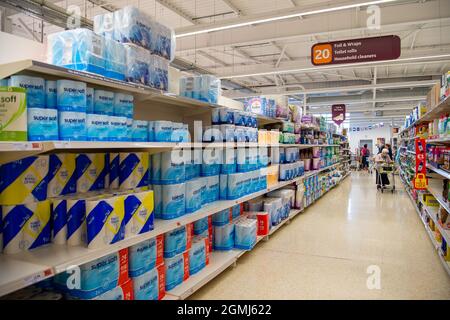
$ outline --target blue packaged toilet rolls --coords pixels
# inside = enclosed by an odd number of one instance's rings
[[[148,121],[137,120],[133,120],[132,131],[132,141],[137,142],[146,142],[149,140],[148,137]]]
[[[140,84],[145,85],[150,85],[150,67],[149,63],[150,59],[150,52],[140,47],[129,44],[124,44],[125,51],[126,55],[126,66],[125,75],[126,81]]]
[[[80,112],[86,112],[86,83],[77,81],[67,80],[57,80],[56,84],[57,86],[57,106],[59,111]]]
[[[166,275],[166,291],[171,290],[189,278],[189,252],[185,252],[171,258],[166,258],[164,263],[165,267]]]
[[[134,300],[161,300],[165,292],[165,267],[163,264],[158,267],[156,267],[141,275],[132,278],[134,295]]]
[[[244,218],[238,220],[234,223],[235,225],[235,234],[234,247],[243,250],[251,250],[256,243],[257,237],[257,219],[250,219]]]
[[[161,158],[161,171],[160,184],[172,184],[181,183],[185,181],[185,162],[184,164],[185,158],[183,150],[173,150],[162,153]]]
[[[92,114],[94,113],[94,89],[92,88],[87,87],[86,90],[86,112]]]
[[[86,116],[86,112],[80,112],[58,111],[59,133],[59,137],[61,140],[76,141],[86,141],[87,137]]]
[[[130,277],[137,277],[151,270],[163,262],[163,235],[147,240],[130,247],[129,250],[129,273]]]
[[[128,135],[127,118],[125,117],[109,116],[110,127],[109,132],[109,140],[112,141],[129,141]]]
[[[94,113],[97,114],[112,116],[114,115],[114,93],[109,91],[103,90],[94,90]]]
[[[189,274],[192,275],[196,274],[206,266],[208,258],[208,248],[209,240],[207,237],[195,236],[192,240],[192,246],[189,252]]]
[[[31,141],[46,141],[59,140],[58,119],[58,111],[54,109],[28,108],[27,113],[27,118],[28,140]]]
[[[220,197],[220,186],[219,177],[220,176],[217,175],[213,176],[205,177],[207,180],[207,202],[210,203],[216,201],[218,201]]]
[[[56,81],[46,80],[45,83],[45,100],[46,108],[49,109],[57,109],[57,90]]]
[[[153,184],[160,184],[161,176],[161,161],[162,153],[151,154],[151,180]]]
[[[172,230],[164,234],[164,258],[170,258],[175,256],[185,251],[190,248],[190,234],[189,236],[185,225],[180,227]]]
[[[86,117],[87,139],[89,141],[108,141],[110,133],[110,120],[109,116],[97,114],[88,113]]]
[[[154,212],[155,218],[161,219],[162,211],[162,185],[154,184],[151,186],[151,190],[153,190],[154,194]]]
[[[148,124],[148,132],[149,140],[147,141],[151,142],[155,142],[155,136],[154,125],[154,121],[149,121]]]
[[[171,121],[153,121],[154,133],[154,141],[157,142],[171,142],[172,140],[173,125]]]
[[[103,41],[104,46],[103,51],[105,63],[105,76],[111,78],[123,81],[125,80],[126,66],[126,54],[124,46],[120,43],[112,39],[104,38]]]
[[[204,181],[201,179],[192,179],[194,180],[187,181],[186,184],[186,213],[192,213],[199,210],[202,206],[202,192],[204,184]]]
[[[231,222],[232,220],[232,212],[230,208],[229,208],[218,212],[212,215],[212,222],[213,226],[222,226],[227,224]]]
[[[120,93],[115,93],[114,100],[114,115],[117,116],[125,117],[133,119],[134,109],[134,97],[131,95]]]
[[[194,234],[196,235],[200,235],[202,234],[209,229],[209,223],[210,219],[209,217],[205,217],[203,218],[198,220],[194,222]]]
[[[26,89],[26,94],[27,108],[46,108],[45,80],[42,78],[20,75],[15,75],[10,77],[8,81],[8,86],[13,87],[18,87]]]
[[[217,250],[224,251],[233,249],[234,245],[234,223],[230,223],[222,226],[215,226],[213,227],[214,235],[214,250]]]
[[[185,183],[179,184],[162,185],[162,206],[161,219],[173,219],[181,216],[185,214],[186,197]]]
[[[219,177],[219,196],[220,200],[227,200],[228,196],[227,194],[228,190],[228,175],[224,174],[221,174]]]

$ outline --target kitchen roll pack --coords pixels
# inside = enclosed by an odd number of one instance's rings
[[[143,187],[149,185],[149,154],[144,152],[138,152],[134,153],[120,153],[119,157],[120,161],[119,180],[119,189],[124,190],[133,189]]]
[[[42,201],[47,199],[47,177],[49,169],[49,156],[33,156],[14,161],[1,165],[0,170],[0,205],[13,205],[27,203],[35,201]]]
[[[130,247],[129,250],[129,273],[130,277],[137,277],[151,270],[160,265],[164,262],[163,258],[164,236],[160,234],[159,236],[142,242]]]
[[[51,199],[51,210],[52,232],[52,242],[56,244],[66,244],[67,242],[67,199],[60,198],[58,199]]]
[[[74,246],[85,245],[87,242],[86,217],[86,200],[81,197],[74,197],[66,199],[66,205],[67,213],[66,211],[67,221],[67,244],[70,246]]]
[[[154,226],[154,217],[153,213],[154,209],[154,195],[153,191],[145,191],[143,192],[137,192],[132,194],[124,195],[124,213],[125,236],[128,237],[144,233],[153,230]]]
[[[76,154],[70,153],[62,153],[58,154],[49,154],[49,170],[47,178],[48,180],[48,187],[47,196],[50,198],[76,193],[77,189],[76,190],[77,183],[76,160]]]
[[[51,241],[51,222],[50,201],[46,200],[39,202],[31,202],[27,204],[13,205],[6,205],[2,206],[3,242],[3,251],[7,254],[12,254],[37,248],[50,243]]]
[[[88,248],[98,249],[125,239],[125,231],[123,227],[124,211],[124,196],[115,196],[103,199],[101,195],[98,200],[97,198],[86,200],[86,218],[87,244]]]
[[[78,193],[85,193],[87,192],[105,189],[105,181],[107,173],[107,168],[106,162],[107,158],[105,153],[84,153],[76,155],[76,167],[77,185],[76,189]]]
[[[22,88],[2,87],[0,89],[0,141],[27,141],[27,114],[26,91]]]
[[[119,180],[120,162],[120,158],[119,153],[109,153],[109,157],[108,162],[109,160],[108,181],[109,189],[114,190],[119,188]]]

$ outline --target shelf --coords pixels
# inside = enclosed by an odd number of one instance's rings
[[[442,115],[447,114],[450,110],[450,96],[449,96],[439,103],[416,122],[416,124],[421,123],[439,118]]]
[[[450,137],[446,137],[444,138],[428,139],[426,141],[427,144],[450,144]]]
[[[406,152],[410,154],[416,155],[415,154],[417,153],[414,151],[407,150]]]
[[[437,216],[439,208],[433,207],[429,207],[425,205],[424,204],[424,208],[425,210],[433,221],[444,239],[448,243],[450,243],[450,230],[447,230],[442,227],[439,222],[437,218]]]
[[[436,199],[442,207],[444,207],[450,214],[450,207],[447,201],[445,201],[442,195],[442,187],[443,189],[442,182],[444,180],[436,179],[428,179],[428,190]]]
[[[447,179],[450,179],[450,173],[444,170],[436,168],[436,167],[430,164],[427,164],[427,168],[442,176]]]

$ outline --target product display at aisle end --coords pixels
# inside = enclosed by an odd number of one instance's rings
[[[449,192],[450,164],[450,140],[447,132],[450,128],[448,117],[450,110],[449,87],[449,72],[443,76],[444,81],[434,86],[428,94],[427,102],[419,104],[405,121],[405,129],[399,134],[400,146],[400,176],[405,188],[415,207],[446,271],[450,276],[450,209],[448,203],[450,199]],[[416,173],[416,153],[422,150],[416,150],[416,140],[420,148],[426,148],[426,161],[428,184],[426,190],[415,190],[413,183]],[[419,167],[425,165],[420,161]],[[422,145],[423,140],[426,145]]]

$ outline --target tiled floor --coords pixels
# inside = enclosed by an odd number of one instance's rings
[[[373,178],[366,173],[354,173],[346,181],[326,195],[319,201],[273,235],[268,242],[262,242],[253,250],[238,260],[237,267],[228,269],[193,295],[190,299],[450,299],[450,278],[444,269],[407,195],[401,190],[395,193],[377,193]],[[366,272],[371,266],[380,273],[380,289],[368,289],[367,282],[370,275]],[[376,283],[373,275],[368,282]],[[397,186],[401,187],[400,182],[397,178]]]

